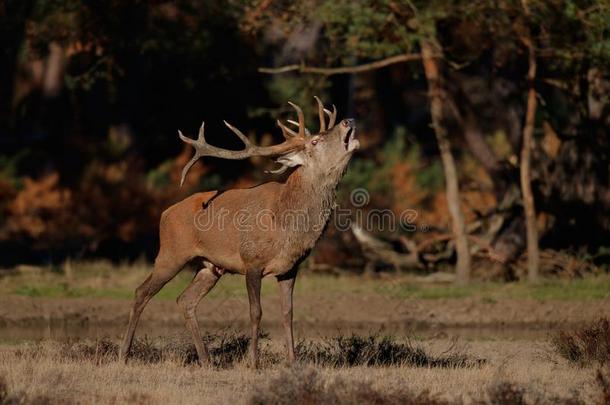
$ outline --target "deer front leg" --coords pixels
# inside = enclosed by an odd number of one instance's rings
[[[285,275],[277,278],[280,290],[280,295],[283,327],[285,333],[286,345],[287,361],[289,364],[293,364],[295,360],[293,332],[293,291],[296,279],[297,271],[292,271]]]
[[[246,273],[246,284],[248,293],[250,309],[251,327],[251,334],[250,355],[251,357],[250,364],[252,368],[258,368],[258,350],[259,328],[260,322],[262,315],[262,310],[260,302],[260,293],[262,277],[262,270],[251,270]]]

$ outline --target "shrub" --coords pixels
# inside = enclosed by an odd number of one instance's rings
[[[488,391],[489,403],[495,405],[526,405],[527,403],[524,398],[525,393],[525,389],[516,385],[516,384],[508,382],[501,382],[491,387]]]
[[[119,348],[117,344],[105,338],[103,338],[92,343],[79,342],[79,341],[74,342],[68,341],[63,344],[60,351],[60,355],[64,358],[71,360],[82,360],[93,361],[98,364],[117,359],[118,357]]]
[[[339,367],[364,365],[369,366],[386,366],[407,365],[421,367],[473,367],[481,364],[485,361],[479,359],[472,359],[452,346],[440,356],[433,356],[425,352],[422,348],[413,346],[409,341],[403,343],[397,342],[390,337],[383,337],[373,336],[364,337],[354,335],[350,336],[339,336],[325,339],[321,342],[301,342],[296,346],[297,358],[301,361],[308,362],[324,366]]]
[[[198,358],[194,345],[188,341],[182,341],[165,344],[156,344],[150,340],[146,338],[134,340],[129,356],[131,360],[143,363],[157,363],[169,360],[176,360],[186,365],[197,362]],[[208,335],[204,339],[208,345],[214,366],[220,368],[228,368],[233,366],[244,358],[249,344],[249,337],[238,334],[220,335]],[[82,360],[91,361],[99,364],[118,360],[119,345],[106,338],[103,338],[94,342],[66,342],[61,349],[62,357],[72,360]]]
[[[551,337],[551,344],[554,351],[562,357],[571,362],[584,366],[594,363],[601,365],[610,364],[610,321],[604,317],[588,325],[586,325],[579,329],[571,331],[561,331]]]
[[[597,385],[600,390],[600,394],[599,403],[601,405],[606,405],[610,404],[610,369],[605,371],[604,373],[601,369],[597,371],[596,378]]]
[[[348,381],[338,377],[329,381],[313,368],[300,369],[292,368],[282,372],[276,377],[254,388],[248,401],[252,405],[272,405],[289,404],[293,405],[326,404],[354,404],[403,405],[407,404],[416,405],[440,405],[449,403],[436,398],[425,392],[415,395],[403,386],[395,387],[391,389],[377,390],[368,381]]]

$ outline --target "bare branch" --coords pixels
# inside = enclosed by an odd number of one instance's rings
[[[420,60],[422,56],[418,53],[416,54],[403,54],[387,58],[373,62],[355,66],[339,67],[334,68],[314,67],[308,66],[304,64],[296,64],[284,66],[276,68],[266,68],[262,67],[257,70],[261,73],[274,74],[281,74],[295,71],[301,73],[306,73],[326,75],[327,76],[339,74],[349,74],[360,73],[378,69],[394,64]]]

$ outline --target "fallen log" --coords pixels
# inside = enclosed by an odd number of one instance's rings
[[[365,272],[373,272],[377,266],[391,267],[396,271],[429,268],[436,266],[439,262],[448,261],[455,255],[455,247],[453,235],[448,233],[437,234],[418,243],[402,235],[393,241],[383,240],[373,235],[358,225],[353,224],[351,229],[354,236],[361,248],[365,261]],[[471,254],[491,260],[498,263],[504,264],[503,256],[497,253],[489,242],[476,235],[466,235],[470,243]]]
[[[391,266],[396,272],[406,269],[421,268],[423,267],[416,249],[412,250],[407,248],[415,246],[409,242],[400,241],[407,249],[409,253],[401,253],[395,250],[394,246],[390,243],[375,237],[358,225],[353,224],[351,228],[355,238],[360,245],[365,259],[365,272],[373,272],[378,265]]]

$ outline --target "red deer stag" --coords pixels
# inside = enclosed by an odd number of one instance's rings
[[[285,139],[283,143],[266,147],[254,145],[242,132],[225,122],[226,126],[239,137],[246,147],[242,150],[225,150],[206,143],[203,123],[196,141],[179,133],[180,139],[195,148],[195,154],[183,169],[181,185],[190,167],[202,156],[211,156],[226,159],[243,159],[255,156],[273,157],[281,166],[275,173],[296,167],[284,183],[269,182],[247,189],[233,189],[225,192],[209,191],[195,194],[163,211],[160,222],[160,249],[152,272],[136,290],[128,327],[120,353],[121,359],[127,359],[140,315],[149,300],[189,262],[195,262],[201,268],[177,300],[193,339],[200,362],[209,364],[210,358],[200,332],[196,317],[196,308],[201,299],[212,289],[224,272],[244,274],[250,305],[251,331],[250,359],[252,367],[257,367],[259,326],[262,314],[260,302],[261,279],[265,276],[274,275],[279,283],[288,362],[295,361],[292,325],[292,296],[299,262],[306,257],[322,233],[335,203],[335,190],[354,151],[359,148],[359,142],[355,137],[355,120],[346,119],[335,125],[336,109],[330,112],[317,97],[320,129],[314,136],[305,128],[304,115],[299,106],[289,103],[296,110],[298,122],[288,120],[299,130],[293,130],[277,120]],[[330,118],[327,126],[326,115]]]

